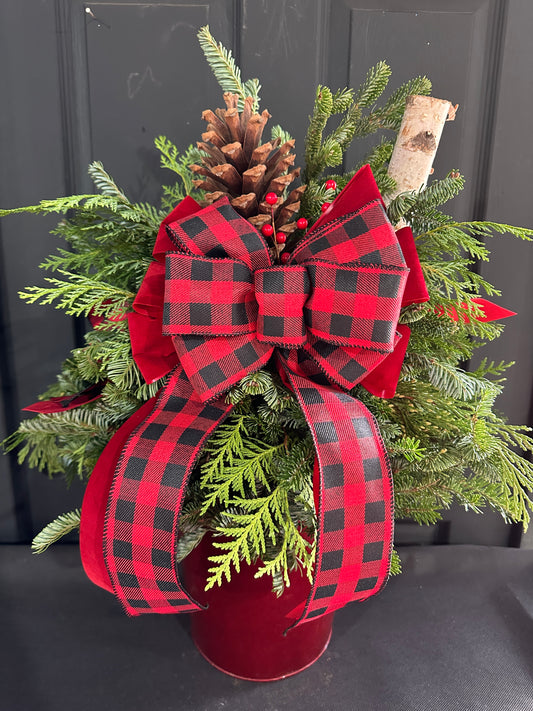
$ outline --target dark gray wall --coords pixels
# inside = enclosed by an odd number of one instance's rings
[[[533,104],[531,85],[533,6],[528,0],[261,0],[172,1],[136,4],[119,0],[87,3],[76,0],[4,0],[0,5],[0,50],[2,95],[0,205],[15,206],[75,191],[91,190],[84,170],[91,159],[100,159],[133,199],[150,200],[157,196],[157,187],[163,179],[152,139],[163,132],[183,148],[200,137],[202,109],[221,105],[220,92],[196,42],[197,29],[208,22],[214,35],[233,50],[246,78],[257,75],[262,83],[262,105],[294,135],[301,150],[317,82],[333,86],[358,85],[370,65],[383,58],[393,66],[392,88],[416,74],[425,73],[432,79],[435,95],[461,105],[456,121],[447,125],[435,167],[437,177],[457,167],[468,177],[468,190],[454,202],[454,213],[462,219],[492,219],[533,226],[529,186],[533,156],[529,136]],[[52,309],[25,305],[16,298],[18,289],[41,280],[36,266],[55,245],[47,231],[55,221],[19,216],[1,221],[0,330],[2,337],[1,381],[3,397],[0,424],[3,434],[15,428],[21,406],[33,401],[54,377],[59,364],[74,344],[79,327]],[[504,290],[501,304],[520,312],[509,324],[505,338],[487,348],[488,357],[518,361],[500,405],[512,420],[525,423],[530,417],[533,370],[532,306],[529,286],[533,249],[508,238],[494,240],[494,259],[482,272]],[[18,467],[13,457],[0,459],[0,540],[24,540],[59,513],[80,505],[81,487],[66,492],[61,481],[48,482],[41,474]],[[510,531],[496,515],[476,517],[454,510],[450,515],[450,540],[506,544]],[[348,159],[353,163],[365,152],[365,144],[354,148]]]

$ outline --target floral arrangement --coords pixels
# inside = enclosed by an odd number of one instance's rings
[[[392,72],[383,61],[370,70],[360,89],[318,87],[305,145],[303,171],[295,167],[294,140],[277,124],[266,135],[269,111],[260,111],[259,80],[244,81],[230,53],[203,27],[198,40],[224,92],[225,109],[205,110],[202,140],[182,153],[166,136],[155,139],[162,163],[175,180],[163,187],[160,206],[131,202],[98,161],[88,168],[99,193],[58,198],[16,211],[63,215],[54,233],[67,243],[43,263],[47,285],[28,287],[20,296],[30,303],[53,304],[71,316],[86,316],[90,324],[83,346],[75,349],[63,364],[56,383],[29,410],[34,412],[5,443],[8,449],[19,447],[19,459],[50,474],[89,481],[84,509],[60,515],[34,539],[36,553],[81,525],[82,558],[91,579],[116,593],[132,614],[196,609],[176,575],[176,567],[209,531],[217,551],[212,557],[206,588],[224,583],[245,563],[258,562],[256,577],[271,576],[274,591],[281,596],[294,569],[308,577],[312,591],[299,620],[315,617],[378,591],[401,562],[392,549],[393,517],[433,524],[454,501],[476,512],[489,505],[509,520],[528,524],[533,465],[517,451],[533,452],[527,428],[508,424],[494,408],[508,364],[486,362],[470,373],[462,367],[476,349],[503,332],[497,319],[510,313],[485,299],[499,293],[471,267],[490,256],[485,239],[496,232],[531,241],[533,230],[488,222],[458,222],[440,209],[465,187],[456,169],[417,190],[398,194],[389,166],[409,95],[429,95],[432,86],[425,76],[412,79],[379,104]],[[376,144],[361,164],[337,173],[352,140],[376,134]],[[152,598],[146,592],[150,585],[132,577],[131,566],[148,555],[151,550]],[[350,556],[359,556],[349,595],[338,582],[350,567]],[[348,548],[337,539],[346,530],[358,530]]]

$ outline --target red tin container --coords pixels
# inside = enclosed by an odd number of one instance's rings
[[[183,562],[183,573],[188,591],[194,599],[209,608],[191,614],[191,631],[194,642],[203,656],[216,668],[236,678],[257,681],[275,681],[300,672],[315,662],[326,649],[331,636],[333,613],[305,623],[287,632],[293,621],[286,615],[307,599],[310,589],[309,581],[298,572],[290,573],[291,584],[278,599],[272,592],[270,575],[254,580],[254,575],[259,566],[242,564],[240,573],[232,572],[231,581],[204,591],[208,565],[208,556],[218,552],[212,546],[210,537],[206,536],[197,548],[191,552]]]

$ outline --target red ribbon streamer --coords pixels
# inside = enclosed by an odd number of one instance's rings
[[[474,318],[481,322],[489,322],[516,315],[516,313],[487,300],[483,298],[474,298],[470,300],[481,309],[482,313]],[[460,315],[454,307],[445,308],[441,306],[436,308],[436,313],[442,316],[446,315],[457,323],[460,319],[465,323],[469,323],[470,319],[467,313],[461,313]],[[467,305],[464,301],[461,305],[465,309]]]
[[[46,414],[64,412],[71,410],[94,401],[100,398],[105,384],[103,381],[84,389],[84,391],[70,395],[58,396],[36,402],[23,408],[22,410]]]

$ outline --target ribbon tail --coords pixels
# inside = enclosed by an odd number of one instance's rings
[[[314,439],[318,468],[317,549],[313,580],[309,596],[303,608],[299,606],[289,616],[297,619],[291,627],[334,611],[355,600],[361,601],[379,592],[388,580],[393,537],[393,489],[390,465],[375,418],[362,403],[349,395],[318,384],[287,371],[288,376],[305,415]]]
[[[113,474],[122,451],[133,431],[138,427],[149,414],[155,404],[157,397],[155,396],[140,406],[116,432],[106,446],[99,458],[92,472],[85,491],[81,512],[80,531],[80,553],[82,564],[86,574],[93,583],[113,593],[113,590],[104,559],[103,550],[103,537],[106,506],[113,478]]]
[[[22,408],[25,411],[48,414],[68,411],[97,400],[102,396],[102,392],[105,385],[105,381],[101,381],[93,385],[80,392],[73,395],[69,395],[52,397],[46,400],[42,400]]]
[[[114,476],[108,503],[104,533],[104,557],[113,589],[128,614],[189,612],[203,608],[190,597],[179,580],[176,563],[177,524],[190,474],[205,441],[212,432],[229,414],[233,407],[221,398],[205,403],[199,399],[182,368],[178,366],[171,375],[153,410],[132,435],[124,448]]]

